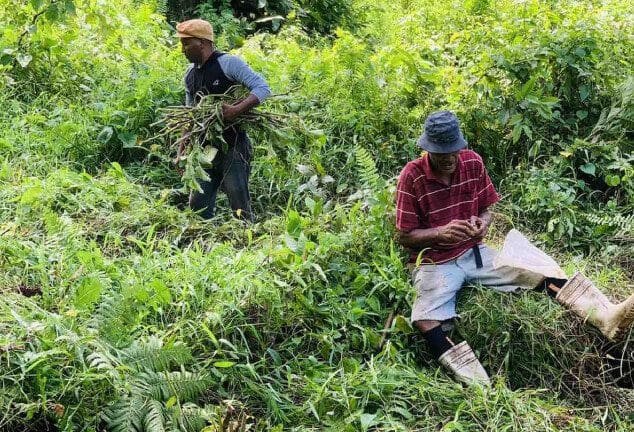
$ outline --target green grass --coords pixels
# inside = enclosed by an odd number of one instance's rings
[[[207,222],[185,209],[186,199],[165,149],[136,149],[136,142],[151,135],[158,107],[179,103],[184,66],[161,16],[128,0],[79,4],[79,14],[42,19],[25,50],[35,58],[28,68],[0,66],[0,313],[0,431],[44,430],[47,423],[66,431],[136,430],[453,431],[628,431],[634,427],[632,335],[613,345],[542,293],[502,294],[479,287],[464,290],[459,298],[460,322],[452,336],[468,340],[493,378],[493,388],[461,387],[432,359],[423,340],[407,323],[414,292],[403,262],[405,254],[394,241],[394,187],[399,168],[416,153],[413,142],[428,111],[448,107],[458,111],[469,139],[484,157],[504,195],[490,243],[499,245],[506,230],[516,225],[559,261],[568,274],[580,269],[615,299],[623,299],[633,289],[626,242],[615,237],[611,220],[583,218],[597,208],[617,221],[631,209],[631,168],[628,114],[619,115],[596,137],[590,133],[602,113],[618,105],[627,111],[631,101],[612,97],[624,80],[634,46],[623,34],[631,19],[626,2],[605,2],[592,12],[589,2],[478,2],[455,2],[453,9],[425,0],[387,4],[357,0],[358,21],[353,29],[339,29],[332,38],[308,37],[289,20],[280,35],[257,35],[248,40],[240,53],[270,81],[276,93],[291,92],[288,99],[270,105],[272,110],[299,114],[310,133],[251,134],[256,147],[250,186],[258,222],[250,226],[231,218],[225,197],[220,197],[218,217]],[[0,37],[0,48],[11,47],[34,12],[29,3],[18,9],[0,8],[7,30]],[[523,115],[519,140],[504,112]],[[560,118],[547,116],[548,96],[558,96]],[[576,57],[565,50],[580,42],[592,53]],[[588,178],[588,158],[597,158],[596,178]],[[603,179],[618,172],[620,184],[606,188]],[[588,100],[577,99],[583,85],[593,90]],[[573,214],[583,231],[567,232]],[[384,323],[392,310],[397,318],[385,332]],[[81,33],[87,21],[95,28],[94,36]],[[47,52],[45,34],[55,45]]]

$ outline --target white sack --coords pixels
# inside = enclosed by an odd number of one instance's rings
[[[504,267],[518,268],[547,277],[563,279],[567,279],[566,274],[552,258],[535,246],[517,230],[513,229],[507,235],[502,250],[495,256],[493,264],[494,268],[497,269]]]

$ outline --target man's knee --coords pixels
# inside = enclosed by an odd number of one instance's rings
[[[441,322],[436,320],[417,320],[413,322],[414,326],[424,333],[432,329],[441,325]]]

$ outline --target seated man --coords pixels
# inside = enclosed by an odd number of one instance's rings
[[[425,123],[425,129],[417,144],[428,153],[406,165],[400,174],[397,190],[397,214],[396,221],[400,243],[411,251],[410,261],[413,265],[412,279],[417,291],[410,320],[422,333],[435,357],[456,375],[457,380],[469,383],[475,381],[488,384],[490,379],[466,341],[456,345],[445,335],[441,324],[457,316],[455,306],[457,293],[465,283],[480,283],[498,291],[510,292],[522,288],[532,289],[542,284],[562,303],[597,326],[611,339],[618,331],[630,327],[634,318],[634,295],[621,305],[612,305],[596,287],[579,275],[568,283],[565,279],[548,278],[519,266],[494,266],[493,262],[497,252],[482,244],[492,217],[488,209],[500,199],[478,154],[466,148],[467,144],[460,130],[458,119],[449,110],[430,114]]]

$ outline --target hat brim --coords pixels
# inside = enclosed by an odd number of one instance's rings
[[[426,134],[422,134],[417,141],[417,146],[429,152],[434,153],[451,153],[467,148],[467,143],[462,135],[456,140],[452,143],[440,145],[429,140]]]
[[[179,32],[177,30],[176,37],[181,38],[195,38],[209,40],[209,41],[214,42],[214,41],[213,37],[209,36],[197,36],[185,33]]]

